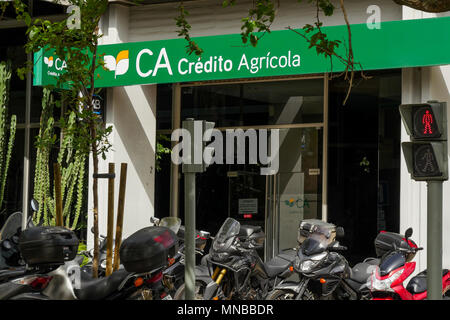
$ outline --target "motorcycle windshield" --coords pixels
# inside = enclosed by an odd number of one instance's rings
[[[22,222],[22,213],[20,212],[16,212],[12,214],[11,214],[6,221],[0,230],[0,241],[3,240],[11,238],[12,236],[16,234],[19,229],[21,228]]]
[[[176,234],[177,234],[179,229],[181,225],[181,219],[176,217],[165,217],[161,219],[159,226],[161,226],[166,227],[170,229]]]
[[[383,256],[383,257],[380,263],[379,268],[381,276],[385,276],[392,272],[393,271],[405,265],[406,261],[405,255],[404,254],[400,252],[393,251]]]
[[[302,253],[308,256],[309,256],[320,253],[325,251],[328,245],[328,240],[326,236],[324,234],[320,233],[313,233],[302,243],[301,248]]]
[[[314,234],[318,234],[322,235],[328,239],[331,235],[331,231],[330,229],[320,225],[318,225],[315,229],[313,233]]]
[[[240,227],[240,223],[234,219],[230,218],[227,218],[219,230],[214,240],[213,245],[213,250],[218,251],[225,251],[232,243],[235,236],[239,234]]]

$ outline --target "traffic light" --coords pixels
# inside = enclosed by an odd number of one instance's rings
[[[424,104],[414,104],[400,105],[399,110],[407,132],[411,138],[411,142],[403,142],[402,147],[408,170],[411,175],[412,179],[419,181],[436,180],[448,180],[447,141],[447,124],[446,103],[434,102],[435,101]]]
[[[214,152],[214,147],[207,147],[207,143],[211,141],[212,135],[212,130],[214,127],[215,123],[202,120],[196,120],[189,118],[182,122],[182,127],[188,131],[190,138],[189,147],[187,147],[190,151],[183,149],[183,152],[188,151],[187,155],[182,157],[185,159],[182,168],[184,173],[191,173],[204,172],[209,165],[209,163],[204,162],[204,154],[206,159],[211,159]]]

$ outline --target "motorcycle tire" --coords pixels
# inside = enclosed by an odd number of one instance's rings
[[[288,290],[278,289],[273,291],[267,296],[266,300],[295,300],[297,293],[291,290]],[[299,300],[315,300],[315,298],[312,292],[307,289],[306,289],[302,296]]]
[[[193,300],[203,300],[203,294],[207,284],[201,281],[196,281],[195,288],[195,299]],[[185,283],[183,283],[177,290],[174,295],[173,300],[185,300]]]

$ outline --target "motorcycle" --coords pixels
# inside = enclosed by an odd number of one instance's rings
[[[26,273],[26,266],[21,256],[19,248],[19,238],[21,230],[23,216],[21,212],[13,212],[8,218],[0,230],[0,283],[2,283],[23,275]],[[32,199],[31,202],[31,208],[33,211],[33,215],[38,209],[38,205],[36,200]],[[29,228],[34,226],[31,215],[28,219],[27,224]]]
[[[210,276],[212,280],[204,288],[203,299],[208,300],[236,299],[241,300],[260,300],[265,298],[268,292],[272,290],[280,281],[287,278],[293,274],[292,266],[295,258],[295,249],[287,249],[269,261],[264,263],[257,253],[257,249],[263,248],[265,236],[260,226],[242,225],[236,220],[231,218],[227,218],[221,227],[214,239],[210,250],[209,255],[206,259],[209,270],[214,270]]]
[[[22,212],[16,212],[11,214],[8,218],[0,231],[0,270],[23,266],[24,264],[20,257],[20,252],[18,246],[19,235],[21,230],[22,218]]]
[[[319,299],[324,300],[330,299],[347,300],[369,299],[369,294],[365,284],[372,271],[379,262],[378,258],[369,258],[351,268],[345,258],[340,252],[347,250],[345,246],[340,245],[339,240],[331,240],[331,235],[330,230],[317,225],[310,235],[301,244],[297,252],[294,264],[294,270],[299,276],[299,282],[288,281],[284,281],[275,287],[273,291],[268,294],[266,298],[269,300],[315,300]],[[336,239],[341,239],[344,235],[344,231],[342,227],[336,227]]]
[[[405,236],[401,244],[396,246],[395,250],[387,253],[383,256],[379,265],[373,271],[367,282],[367,286],[371,293],[373,300],[424,300],[427,296],[427,270],[422,271],[410,280],[405,289],[404,284],[405,280],[414,272],[416,263],[412,261],[418,251],[422,250],[411,238],[413,231],[411,227],[405,231]],[[450,272],[447,268],[442,271],[442,294],[444,298],[450,299]]]
[[[114,271],[109,277],[92,278],[91,273],[81,271],[79,264],[74,261],[78,239],[62,246],[64,252],[72,249],[73,254],[69,254],[66,261],[57,263],[48,263],[47,257],[27,256],[35,264],[40,263],[31,267],[35,272],[1,285],[0,286],[0,299],[23,300],[95,300],[104,299],[108,300],[115,299],[161,299],[168,295],[162,283],[162,273],[177,250],[176,234],[171,229],[164,227],[147,227],[136,232],[123,241],[120,250],[121,261],[124,268]],[[39,233],[58,235],[66,242],[73,240],[74,234],[69,230],[58,227],[47,227]]]
[[[177,233],[179,250],[170,262],[168,267],[163,272],[163,282],[165,286],[169,291],[169,297],[174,297],[174,299],[178,299],[180,295],[184,295],[184,278],[185,274],[184,259],[184,236],[185,228],[181,225],[181,221],[179,218],[171,217],[165,217],[160,220],[157,218],[152,217],[151,221],[154,225],[167,227],[178,226],[178,231]],[[209,279],[209,273],[203,271],[199,274],[198,270],[204,268],[199,266],[201,262],[201,258],[205,255],[204,251],[208,239],[210,239],[210,233],[206,231],[196,231],[195,247],[196,259],[196,275],[200,275],[200,278],[206,274]]]

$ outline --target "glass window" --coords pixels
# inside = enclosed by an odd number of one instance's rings
[[[329,221],[345,228],[345,243],[349,243],[350,262],[359,262],[361,258],[374,254],[373,240],[381,229],[398,232],[399,225],[400,167],[400,136],[401,122],[398,107],[401,103],[401,70],[389,70],[381,72],[365,72],[373,78],[366,80],[357,77],[347,104],[342,107],[342,103],[347,93],[347,83],[340,78],[330,81],[329,108],[328,187],[328,209]]]
[[[182,87],[182,104],[181,119],[190,118],[213,121],[216,127],[227,127],[261,125],[279,125],[301,123],[318,123],[323,121],[323,79],[280,81],[211,85],[188,87]]]
[[[168,129],[172,128],[172,84],[158,84],[157,87],[157,130]]]
[[[16,69],[25,65],[27,57],[23,47],[25,43],[25,28],[15,28],[13,29],[8,29],[0,30],[0,35],[1,39],[8,39],[8,41],[3,42],[0,45],[0,61],[4,62],[8,61],[11,62],[12,72],[10,84],[10,95],[8,108],[9,114],[16,114],[18,123],[25,123],[25,103],[26,81],[19,78],[16,71]]]

